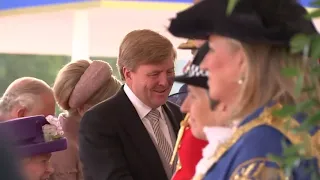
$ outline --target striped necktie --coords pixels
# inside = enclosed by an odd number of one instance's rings
[[[162,131],[161,131],[159,122],[160,118],[160,112],[156,109],[152,109],[148,114],[148,118],[150,122],[155,135],[157,140],[157,144],[159,148],[162,152],[168,163],[169,163],[171,158],[172,154],[173,153],[169,143],[165,137]]]

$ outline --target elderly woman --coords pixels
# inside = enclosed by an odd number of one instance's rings
[[[236,130],[227,141],[211,152],[203,166],[203,171],[195,175],[194,179],[216,180],[237,179],[310,179],[311,175],[305,168],[317,168],[317,153],[311,139],[318,129],[310,131],[310,136],[303,140],[310,143],[310,150],[304,154],[312,158],[299,162],[288,177],[279,165],[268,158],[268,154],[283,155],[284,151],[282,144],[283,139],[287,145],[302,143],[302,133],[292,133],[286,129],[288,123],[288,119],[292,119],[290,126],[299,126],[306,116],[300,113],[291,118],[285,118],[275,117],[272,112],[281,109],[283,104],[294,105],[307,99],[309,95],[303,94],[302,98],[297,98],[294,93],[297,78],[285,77],[281,74],[282,68],[295,66],[300,69],[308,69],[311,63],[304,63],[301,54],[292,54],[288,51],[291,38],[298,33],[317,33],[312,23],[304,18],[306,10],[294,0],[270,0],[266,1],[240,0],[229,17],[226,12],[228,0],[203,0],[194,6],[180,13],[172,21],[169,29],[172,34],[181,37],[189,38],[208,39],[210,49],[200,67],[210,72],[208,81],[210,97],[227,105],[233,113],[232,119],[236,118],[241,120]],[[309,79],[310,74],[304,73],[305,79]]]
[[[65,135],[68,140],[68,149],[57,153],[54,153],[51,160],[55,171],[52,176],[52,179],[57,180],[83,180],[82,169],[78,153],[79,150],[78,145],[78,134],[81,117],[89,108],[114,95],[121,87],[121,82],[113,75],[111,66],[107,62],[96,60],[93,61],[89,60],[79,60],[77,61],[71,62],[63,67],[59,72],[55,80],[53,88],[54,95],[57,103],[65,112],[65,113],[60,114],[59,119],[61,122]]]
[[[22,172],[26,180],[47,180],[54,171],[50,163],[51,156],[53,152],[61,151],[67,149],[67,140],[63,136],[63,132],[60,125],[58,119],[51,116],[46,117],[42,116],[29,116],[5,121],[0,123],[0,132],[8,133],[10,142],[12,141],[16,150],[17,155],[21,157],[21,164]],[[1,179],[12,180],[16,180],[13,178],[6,178],[1,176]]]

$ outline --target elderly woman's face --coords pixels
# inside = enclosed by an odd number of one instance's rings
[[[50,163],[51,153],[46,154],[38,155],[37,155],[23,160],[23,166],[26,177],[27,180],[47,180],[51,177],[50,176],[54,171]]]
[[[208,95],[206,90],[202,88],[188,85],[188,94],[181,107],[181,111],[187,113],[189,113],[190,117],[189,116],[188,122],[190,126],[192,134],[196,137],[200,139],[205,139],[205,135],[203,131],[204,126],[222,126],[227,117],[227,113],[223,105],[221,104],[216,106],[218,107],[213,111],[210,108],[210,104]]]
[[[227,105],[231,104],[237,96],[240,87],[238,83],[242,75],[241,71],[243,64],[243,52],[238,48],[232,44],[230,40],[220,36],[210,36],[209,41],[209,45],[210,49],[202,62],[201,67],[209,72],[209,78],[208,82],[210,95],[211,98],[219,101]]]

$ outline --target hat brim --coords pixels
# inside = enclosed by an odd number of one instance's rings
[[[288,46],[293,35],[300,33],[306,33],[308,34],[317,32],[311,21],[306,20],[303,16],[307,12],[302,6],[297,3],[293,2],[290,6],[297,14],[292,15],[292,18],[288,18],[288,22],[279,25],[275,23],[273,26],[266,26],[262,20],[262,16],[266,18],[264,12],[265,12],[264,8],[257,9],[258,13],[253,13],[252,7],[248,5],[247,1],[240,1],[235,8],[233,12],[230,16],[226,14],[227,1],[223,0],[203,0],[195,5],[177,14],[176,18],[172,19],[168,30],[172,34],[177,37],[197,39],[207,39],[210,35],[214,34],[235,39],[241,41],[249,43],[264,43],[284,46]],[[268,17],[269,21],[277,17]],[[268,4],[268,8],[273,8]]]
[[[183,45],[182,43],[179,47],[178,45],[178,49],[191,50],[199,49],[194,45],[192,45],[185,43]]]
[[[22,146],[18,146],[18,151],[21,155],[23,157],[29,157],[42,154],[50,153],[60,151],[67,149],[67,142],[66,138],[62,138],[60,139],[48,142],[39,143],[35,144]]]
[[[199,87],[207,89],[209,89],[208,84],[207,85],[208,78],[206,77],[190,77],[186,75],[182,75],[180,76],[176,76],[174,79],[174,81],[187,84],[188,85],[196,86]]]

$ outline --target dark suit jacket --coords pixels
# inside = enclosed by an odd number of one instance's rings
[[[156,149],[136,110],[122,88],[115,96],[97,105],[85,113],[80,125],[80,133],[79,137],[80,149],[80,158],[85,168],[83,168],[85,180],[166,180],[167,177],[160,158]],[[167,102],[163,107],[171,122],[173,130],[177,134],[179,129],[180,121],[184,118],[178,107],[172,103]]]

